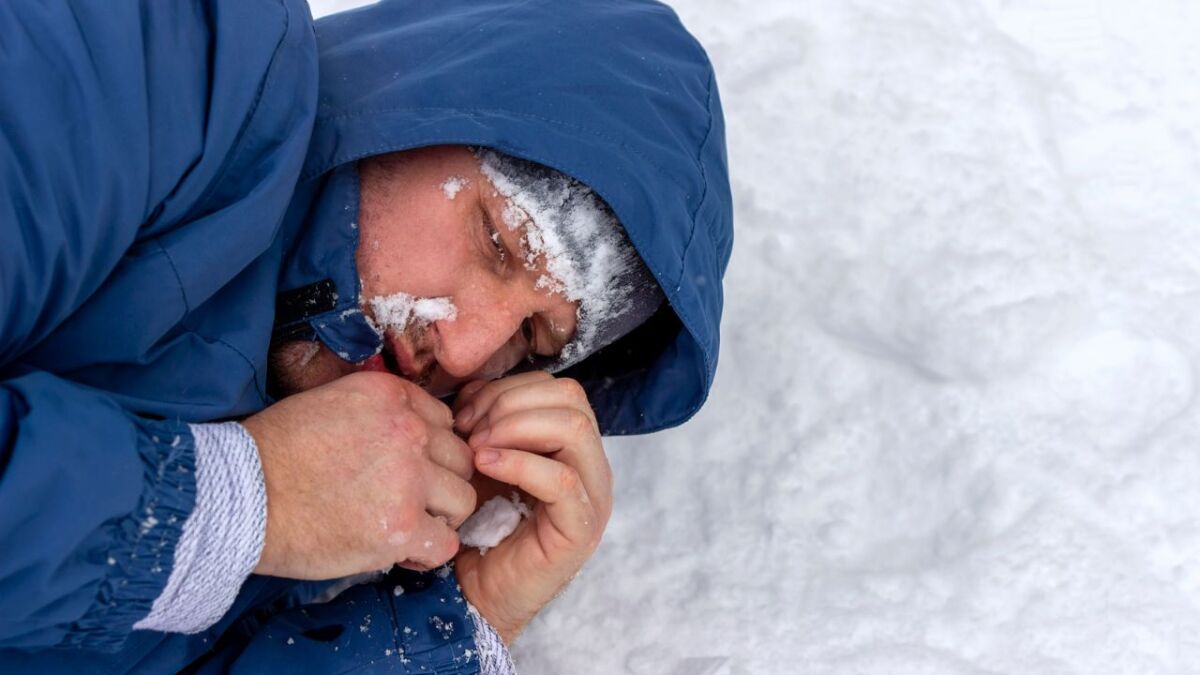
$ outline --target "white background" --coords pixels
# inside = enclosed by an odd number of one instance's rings
[[[569,591],[544,612],[514,648],[522,673],[729,675],[748,673],[1200,673],[1200,417],[1195,399],[1200,325],[1200,4],[1183,0],[682,0],[672,4],[715,61],[726,113],[738,235],[728,276],[722,352],[716,387],[704,412],[680,430],[608,443],[618,482],[617,507],[603,547]],[[313,0],[318,14],[356,3]]]

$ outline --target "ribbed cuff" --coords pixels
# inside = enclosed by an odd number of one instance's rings
[[[182,535],[175,549],[174,564],[165,589],[154,602],[149,614],[134,625],[134,629],[179,633],[198,633],[217,623],[232,605],[242,585],[258,563],[264,544],[266,520],[266,494],[262,468],[254,441],[239,423],[230,423],[189,425],[194,439],[196,462],[196,501],[194,509],[183,526]]]
[[[481,675],[516,675],[515,665],[507,648],[500,636],[473,605],[468,604],[468,609],[474,628],[474,636]]]
[[[192,439],[185,424],[171,421],[153,421],[136,418],[138,452],[143,464],[143,481],[146,487],[134,512],[112,524],[111,541],[103,560],[108,570],[97,591],[96,602],[82,618],[75,623],[64,641],[65,646],[113,652],[122,645],[131,624],[153,606],[153,599],[162,594],[185,520],[194,509],[195,489],[195,453]]]

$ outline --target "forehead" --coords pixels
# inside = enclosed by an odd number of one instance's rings
[[[415,179],[422,183],[440,182],[450,176],[458,175],[469,179],[484,178],[480,170],[480,162],[473,152],[466,146],[443,145],[419,148],[389,155],[387,161],[394,162],[410,180]]]

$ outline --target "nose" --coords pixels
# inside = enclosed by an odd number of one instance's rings
[[[520,332],[521,324],[528,314],[524,307],[505,304],[485,305],[460,307],[456,319],[452,321],[439,321],[435,323],[440,338],[435,356],[442,370],[455,378],[480,377],[497,377],[513,367],[526,356],[527,346]]]

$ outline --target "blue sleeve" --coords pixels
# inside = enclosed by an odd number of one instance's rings
[[[316,89],[315,40],[305,0],[43,0],[35,2],[0,2],[0,309],[0,371],[44,339],[96,292],[123,260],[154,253],[154,241],[246,197],[247,191],[272,187],[271,178],[284,173],[280,165],[303,159],[270,155],[306,145],[306,125],[290,119],[265,130],[255,114],[261,107],[291,105],[299,118],[309,113]],[[250,222],[243,229],[263,231],[269,240],[273,225]],[[272,91],[265,91],[267,75],[280,70]],[[270,135],[295,134],[296,138],[276,139]],[[277,111],[259,117],[284,118]],[[242,137],[250,129],[254,143]]]
[[[106,279],[126,261],[149,254],[156,240],[237,199],[276,158],[253,156],[239,140],[257,111],[264,80],[263,62],[288,48],[285,60],[316,79],[310,19],[304,0],[42,0],[35,2],[0,2],[0,543],[0,646],[32,649],[57,645],[117,648],[165,587],[181,527],[195,504],[195,455],[189,427],[178,420],[151,420],[121,408],[109,394],[24,365],[21,361],[95,295],[104,292]],[[296,91],[296,110],[307,110],[309,93]]]
[[[200,672],[252,673],[297,671],[330,673],[388,674],[497,675],[504,670],[481,670],[484,664],[476,640],[476,624],[450,564],[430,573],[417,573],[395,567],[384,579],[351,587],[327,603],[305,605],[278,614],[257,628],[244,645],[232,646],[227,654],[221,655]]]
[[[197,153],[184,146],[189,139],[168,137],[168,127],[187,128],[183,119],[169,125],[151,116],[167,112],[153,103],[147,85],[157,70],[174,69],[181,91],[193,77],[184,71],[186,60],[178,59],[173,66],[153,66],[141,37],[143,25],[139,3],[121,1],[98,3],[49,2],[0,2],[0,224],[0,296],[5,310],[0,314],[0,364],[8,362],[46,336],[97,289],[131,245],[167,186],[157,184],[163,176],[180,176]],[[164,22],[174,23],[183,54],[195,49],[194,40],[206,38],[187,31],[181,17],[163,16]],[[182,96],[178,116],[203,114],[187,105],[188,96]]]
[[[193,440],[185,423],[140,419],[124,411],[101,392],[87,390],[42,372],[4,381],[0,387],[0,439],[3,443],[0,483],[0,541],[4,541],[4,555],[0,556],[0,647],[38,648],[63,644],[101,649],[116,647],[149,609],[167,582],[176,543],[195,497]]]

